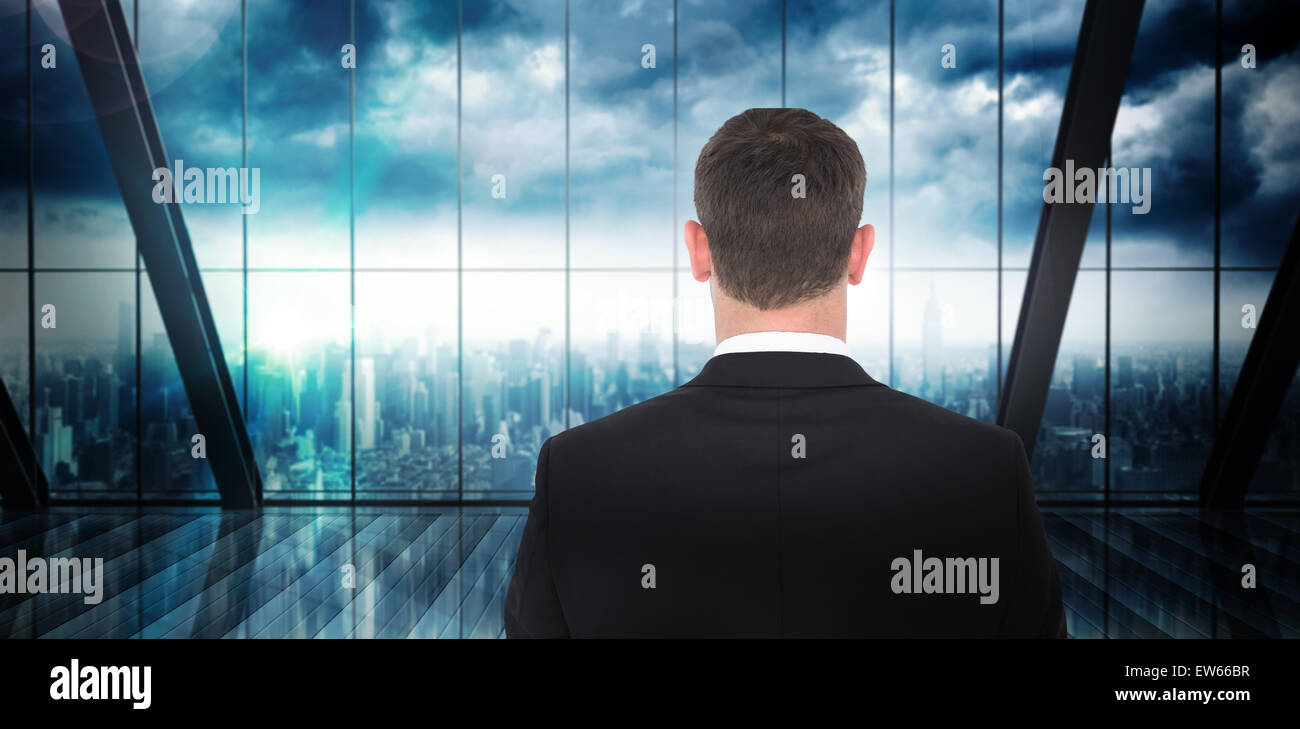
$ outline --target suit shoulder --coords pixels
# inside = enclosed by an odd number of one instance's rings
[[[879,388],[881,397],[886,402],[889,416],[902,427],[916,427],[932,433],[935,437],[956,438],[1004,448],[1023,447],[1020,436],[1010,429],[956,412],[916,396],[889,388]]]
[[[680,387],[649,399],[627,406],[615,412],[592,421],[571,427],[552,436],[548,441],[553,450],[557,448],[567,449],[584,446],[593,442],[612,438],[623,439],[642,431],[648,431],[664,427],[672,422],[671,417],[677,410],[683,399],[689,396],[689,389]]]

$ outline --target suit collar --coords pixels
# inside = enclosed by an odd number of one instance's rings
[[[682,387],[714,387],[807,388],[855,386],[883,386],[868,375],[851,357],[832,353],[783,352],[742,352],[717,355],[708,360],[698,375]]]

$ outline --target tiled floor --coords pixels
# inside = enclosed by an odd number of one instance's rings
[[[1044,517],[1053,553],[1059,564],[1069,632],[1074,637],[1300,637],[1300,511],[1249,511],[1243,514],[1204,514],[1193,509],[1113,509],[1108,513],[1098,509],[1046,511]],[[1243,588],[1243,565],[1254,565],[1257,587]]]
[[[502,607],[525,517],[525,508],[292,509],[265,509],[260,516],[212,509],[125,510],[56,508],[44,514],[0,514],[0,557],[14,558],[20,549],[31,556],[104,558],[104,601],[88,606],[82,594],[0,595],[0,637],[332,637],[491,638],[503,635]],[[1070,634],[1079,637],[1177,637],[1300,636],[1300,511],[1256,511],[1237,516],[1203,516],[1191,509],[1076,510],[1045,510],[1045,522],[1061,574]],[[1241,567],[1248,562],[1257,567],[1258,588],[1241,588]]]

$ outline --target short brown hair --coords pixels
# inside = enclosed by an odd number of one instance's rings
[[[762,309],[780,308],[828,293],[844,274],[851,243],[862,214],[866,169],[856,143],[835,124],[801,108],[752,108],[727,120],[703,147],[696,166],[694,199],[700,222],[706,232],[717,282],[728,295]],[[792,194],[795,174],[803,174],[806,197],[798,198]]]

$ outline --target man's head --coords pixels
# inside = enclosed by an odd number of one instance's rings
[[[855,142],[836,125],[802,108],[748,109],[724,123],[702,149],[695,171],[695,202],[700,222],[686,225],[686,241],[696,280],[714,278],[716,305],[719,292],[743,306],[762,311],[783,309],[842,291],[844,282],[858,284],[874,241],[874,231],[868,224],[859,229],[867,170]]]

